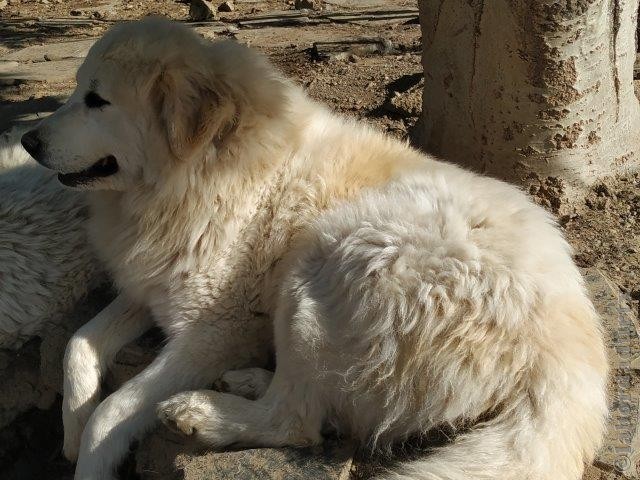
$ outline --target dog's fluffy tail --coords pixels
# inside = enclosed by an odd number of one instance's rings
[[[426,458],[401,465],[396,472],[383,475],[380,480],[578,480],[581,476],[584,466],[583,461],[592,460],[593,451],[585,452],[573,439],[567,438],[568,444],[563,444],[564,433],[562,424],[544,427],[548,432],[539,432],[534,422],[527,420],[519,422],[509,422],[484,425],[458,437],[453,443],[437,450]]]
[[[560,335],[560,339],[565,339],[565,348],[551,341],[548,350],[541,354],[527,386],[516,395],[510,406],[493,419],[478,424],[468,432],[460,435],[451,443],[440,448],[422,459],[402,464],[394,471],[381,476],[385,480],[580,480],[586,463],[590,463],[600,445],[605,429],[607,414],[606,389],[607,368],[604,347],[601,337],[593,330],[575,330],[561,333],[573,334],[573,338]],[[582,310],[583,322],[592,324],[597,317],[595,312]],[[567,324],[560,317],[557,325]]]

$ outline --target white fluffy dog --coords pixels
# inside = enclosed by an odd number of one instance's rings
[[[63,324],[69,314],[91,287],[97,284],[99,279],[97,263],[89,248],[85,229],[88,213],[83,194],[62,187],[53,174],[35,163],[20,146],[21,131],[15,128],[0,135],[0,348],[17,348],[26,340],[41,333],[52,324]]]
[[[122,293],[112,304],[75,334],[65,357],[64,450],[68,458],[77,460],[76,479],[110,479],[133,437],[139,437],[156,422],[156,410],[164,422],[215,447],[305,445],[320,443],[322,424],[330,423],[368,447],[381,449],[441,425],[474,425],[435,453],[401,467],[390,478],[440,479],[577,480],[600,444],[607,412],[605,393],[607,367],[601,327],[566,244],[551,218],[514,187],[435,160],[360,124],[331,114],[278,74],[262,57],[233,41],[207,42],[182,26],[154,19],[115,27],[94,45],[79,71],[77,88],[68,103],[23,137],[23,144],[40,163],[58,172],[61,183],[92,191],[91,236]],[[151,318],[168,333],[168,344],[147,369],[100,403],[100,378],[116,351],[151,325]],[[278,364],[273,378],[264,370],[225,371],[264,364],[274,336]],[[232,393],[199,390],[222,376]]]

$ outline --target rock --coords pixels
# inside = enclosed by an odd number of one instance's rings
[[[321,22],[317,19],[311,20],[307,15],[302,12],[290,11],[285,11],[283,12],[276,12],[258,16],[253,16],[250,18],[244,18],[239,21],[238,24],[241,28],[253,28],[276,27],[297,26],[317,24]]]
[[[110,366],[105,379],[105,384],[110,390],[114,391],[127,381],[139,373],[151,363],[155,357],[160,343],[157,339],[156,332],[147,334],[137,341],[126,346],[118,353],[112,365]]]
[[[238,27],[234,24],[221,22],[212,22],[205,25],[194,26],[193,29],[195,31],[203,37],[207,39],[213,40],[217,40],[221,34],[224,35],[228,35],[232,36],[238,31]]]
[[[160,428],[143,442],[136,455],[136,470],[142,480],[281,480],[348,480],[355,447],[351,444],[333,439],[327,439],[323,445],[311,448],[298,449],[290,448],[268,448],[221,452],[205,452],[205,448],[191,440],[177,435],[164,428]]]
[[[638,320],[629,306],[630,300],[595,267],[583,270],[592,299],[605,327],[608,340],[608,354],[611,366],[610,411],[609,427],[604,444],[597,456],[597,464],[623,474],[628,478],[637,479],[640,475],[639,467],[640,457],[640,433],[638,429],[640,422],[639,408],[640,398],[640,373],[635,370],[636,359],[640,356],[640,342]]]
[[[191,20],[196,21],[200,21],[213,20],[217,19],[217,11],[210,0],[191,0],[189,12],[189,16]]]
[[[390,54],[395,52],[395,48],[390,40],[380,37],[364,37],[360,38],[336,40],[332,41],[314,42],[310,53],[314,60],[349,60],[351,56],[364,57],[374,55],[383,55]]]
[[[70,15],[75,16],[79,16],[83,15],[83,11],[81,10],[75,9],[70,11]]]
[[[322,2],[319,0],[295,0],[294,7],[298,10],[304,9],[315,10],[321,10],[322,6]]]
[[[597,466],[588,465],[585,470],[582,480],[623,480],[620,474],[612,471],[604,471],[596,467]]]
[[[0,11],[1,11],[5,8],[6,8],[8,4],[7,0],[0,0]]]
[[[226,1],[224,2],[218,6],[218,11],[221,12],[232,12],[236,9],[235,8],[233,1]]]

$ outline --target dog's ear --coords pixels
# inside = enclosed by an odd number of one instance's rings
[[[186,160],[208,144],[221,142],[232,129],[236,112],[235,103],[222,84],[197,72],[189,72],[187,68],[164,69],[158,74],[151,93],[158,117],[166,133],[169,145],[174,156],[180,160]]]

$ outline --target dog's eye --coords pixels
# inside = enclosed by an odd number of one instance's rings
[[[106,100],[99,96],[96,92],[91,91],[86,94],[84,99],[85,103],[88,108],[100,108],[106,105],[110,105],[110,102]]]

